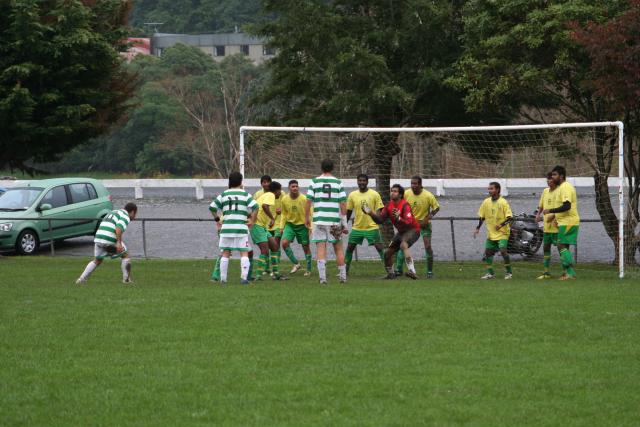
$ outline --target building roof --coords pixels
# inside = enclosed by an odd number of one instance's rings
[[[170,47],[178,43],[194,46],[218,46],[241,45],[263,45],[267,41],[263,38],[255,37],[242,33],[199,34],[199,35],[178,34],[160,33],[156,33],[152,36],[154,48],[165,48]]]

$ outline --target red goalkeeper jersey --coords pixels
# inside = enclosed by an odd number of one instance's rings
[[[410,230],[412,228],[419,232],[420,232],[420,226],[412,213],[409,203],[402,198],[399,202],[389,201],[382,211],[381,215],[383,219],[389,218],[399,233],[403,233]],[[397,219],[393,214],[393,209],[397,209],[400,213]]]

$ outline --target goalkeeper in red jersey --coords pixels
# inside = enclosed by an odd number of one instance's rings
[[[390,200],[379,214],[375,212],[366,204],[362,204],[362,209],[365,214],[370,215],[375,222],[379,224],[383,223],[386,219],[390,219],[397,231],[389,246],[385,252],[385,266],[387,273],[386,279],[395,279],[396,275],[393,268],[393,261],[398,250],[402,250],[405,256],[405,262],[408,269],[406,275],[415,280],[417,276],[413,260],[411,256],[410,247],[420,238],[420,225],[412,213],[410,205],[404,198],[404,189],[399,183],[392,186],[390,194]]]

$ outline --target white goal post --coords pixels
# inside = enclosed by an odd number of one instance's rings
[[[625,208],[624,189],[625,185],[624,164],[624,124],[620,121],[604,122],[569,123],[497,126],[443,127],[402,127],[398,128],[384,127],[289,127],[267,126],[240,126],[239,145],[239,170],[245,176],[246,145],[248,135],[256,132],[267,133],[292,133],[301,135],[310,134],[361,134],[365,133],[374,134],[384,133],[395,134],[419,134],[423,135],[436,134],[479,134],[485,132],[508,132],[576,129],[584,129],[613,128],[617,129],[617,142],[618,174],[617,179],[609,177],[608,186],[617,186],[618,206],[618,236],[619,242],[618,247],[619,277],[623,279],[625,272],[624,244],[625,234],[624,228]],[[315,159],[317,164],[321,159],[312,157],[312,152],[308,160]],[[541,176],[530,176],[525,179],[539,179]],[[307,178],[302,176],[291,176],[291,178]]]

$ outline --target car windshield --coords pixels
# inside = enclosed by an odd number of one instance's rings
[[[43,190],[42,188],[28,187],[30,188],[9,188],[0,198],[0,211],[19,211],[28,209],[36,200]]]

